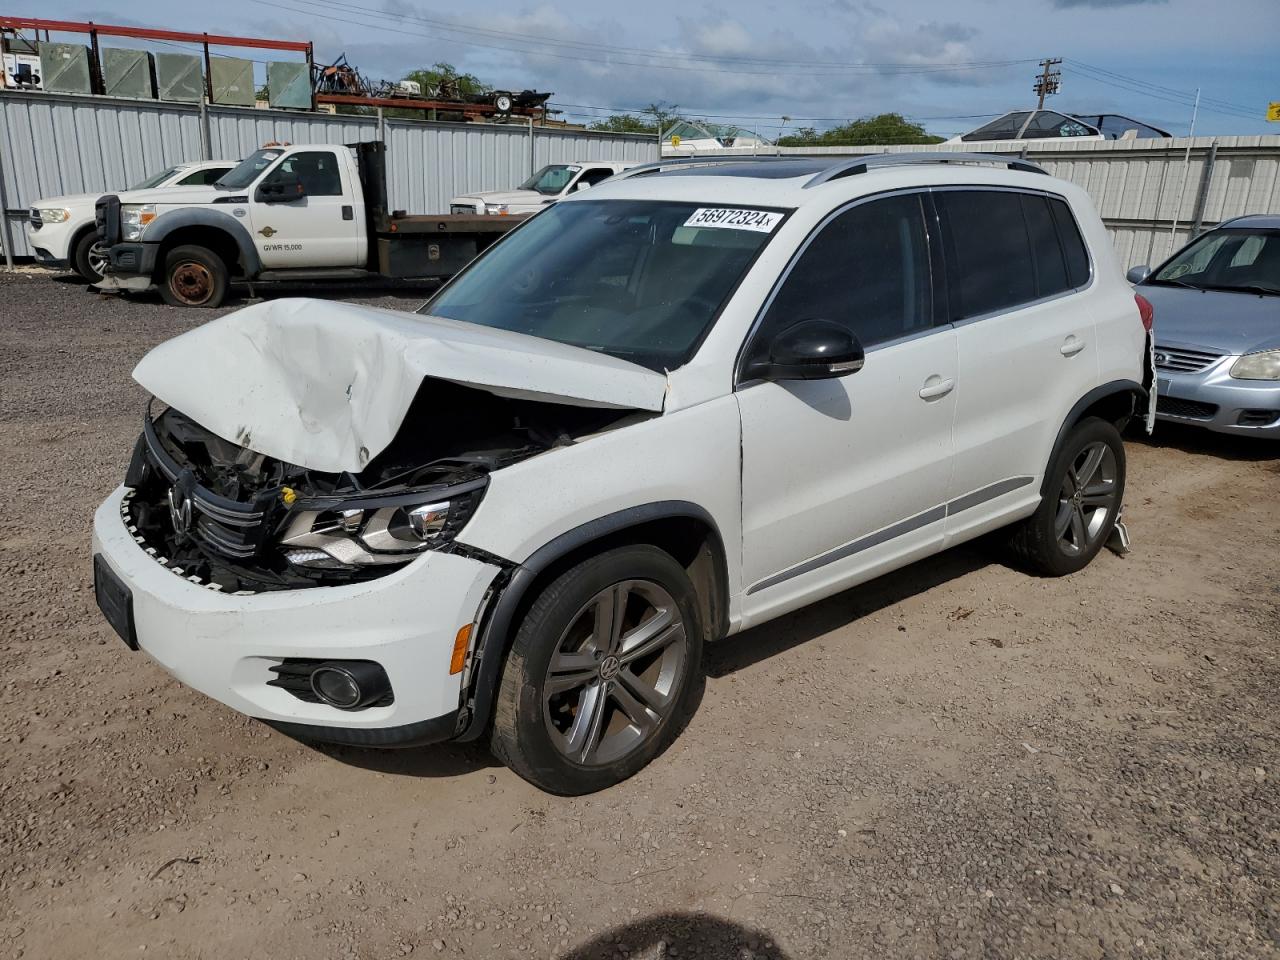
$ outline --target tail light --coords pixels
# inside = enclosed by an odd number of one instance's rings
[[[1152,332],[1154,320],[1154,309],[1152,304],[1146,298],[1139,294],[1135,294],[1135,300],[1139,310],[1141,322],[1148,333]]]

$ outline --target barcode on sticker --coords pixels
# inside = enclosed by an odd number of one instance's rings
[[[770,233],[783,218],[783,213],[757,210],[729,208],[698,208],[683,225],[689,227],[745,230]]]

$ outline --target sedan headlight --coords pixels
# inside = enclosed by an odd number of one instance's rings
[[[44,223],[59,223],[66,222],[70,216],[70,211],[65,208],[38,208],[40,220]]]
[[[1269,350],[1242,356],[1234,363],[1229,372],[1231,377],[1236,379],[1274,381],[1280,380],[1280,350]]]
[[[331,509],[300,509],[287,525],[279,543],[285,557],[292,565],[321,569],[330,568],[404,563],[416,555],[450,542],[472,513],[483,491],[483,486],[467,492],[451,493],[448,499],[426,497],[416,502],[403,495],[391,502],[371,500],[352,501],[352,506],[339,505]]]
[[[488,215],[507,215],[509,212],[509,207],[505,204],[486,204],[485,209],[485,213]]]
[[[141,239],[147,225],[156,218],[156,208],[154,204],[127,204],[121,206],[121,236],[124,241],[137,241]]]

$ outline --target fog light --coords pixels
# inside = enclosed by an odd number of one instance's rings
[[[316,667],[310,675],[311,690],[325,703],[343,710],[352,710],[367,706],[381,699],[391,688],[384,669],[376,663],[362,661],[326,662]]]

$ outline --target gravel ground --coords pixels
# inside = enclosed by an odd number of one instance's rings
[[[1107,553],[1069,580],[1029,579],[974,549],[955,550],[714,647],[706,696],[684,736],[642,775],[606,793],[566,801],[537,792],[470,746],[389,753],[304,747],[181,686],[143,655],[129,653],[99,618],[91,594],[88,546],[92,510],[123,474],[145,398],[128,373],[146,349],[212,315],[96,295],[67,280],[0,271],[0,444],[8,502],[0,526],[0,957],[389,958],[408,955],[541,958],[1274,957],[1280,949],[1280,706],[1277,449],[1161,427],[1156,442],[1131,441],[1128,510],[1135,551],[1124,560]],[[383,305],[416,306],[420,290],[320,290]]]

